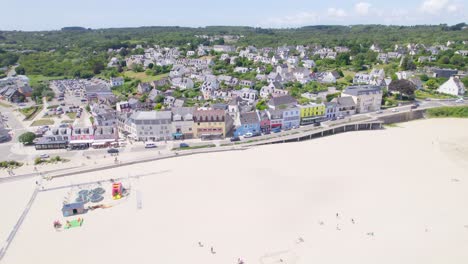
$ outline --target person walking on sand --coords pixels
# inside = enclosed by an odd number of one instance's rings
[[[199,247],[203,247],[204,246],[201,242],[200,240],[198,243]]]
[[[214,254],[216,253],[213,248],[212,246],[211,248],[211,253]]]
[[[355,224],[355,222],[353,218],[351,220],[352,224]]]

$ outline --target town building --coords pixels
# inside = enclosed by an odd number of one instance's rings
[[[298,107],[300,111],[300,124],[303,125],[307,125],[319,123],[324,119],[325,115],[325,110],[326,108],[324,104],[308,103],[310,104],[303,105],[299,105]]]
[[[342,93],[342,97],[350,96],[356,104],[356,113],[365,113],[380,110],[381,106],[382,98],[382,88],[378,86],[365,85],[367,86],[350,86],[345,89]]]
[[[224,110],[218,109],[219,110],[211,109],[198,109],[194,111],[194,133],[195,137],[203,139],[224,138],[226,135],[226,115]]]
[[[240,116],[240,126],[236,128],[235,133],[234,131],[234,136],[245,136],[246,134],[257,135],[261,133],[260,122],[259,116],[257,112],[247,112],[245,113],[241,113]]]
[[[122,132],[131,138],[137,141],[153,141],[168,140],[172,138],[171,133],[171,125],[172,113],[169,111],[140,111],[132,114],[126,119],[124,119],[125,125],[119,125],[119,128],[124,130],[120,132]]]
[[[172,138],[176,140],[181,139],[190,139],[194,138],[194,120],[193,115],[196,108],[192,107],[175,107],[171,109],[172,115]]]

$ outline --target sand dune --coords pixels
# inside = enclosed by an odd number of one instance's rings
[[[119,204],[108,209],[99,209],[85,214],[83,227],[57,232],[51,227],[54,219],[61,219],[61,203],[69,188],[40,193],[23,225],[4,259],[5,264],[44,262],[51,263],[236,263],[240,257],[246,263],[361,263],[468,263],[468,257],[468,160],[468,120],[436,119],[408,123],[384,130],[349,133],[305,142],[260,147],[240,152],[217,153],[171,159],[57,180],[46,183],[46,188],[119,177],[146,175],[126,182],[131,189],[131,195]],[[0,198],[5,201],[4,186],[0,184]],[[2,223],[0,234],[8,233],[9,228]],[[141,210],[137,205],[137,191],[141,196]],[[102,183],[105,188],[110,192],[110,183]]]

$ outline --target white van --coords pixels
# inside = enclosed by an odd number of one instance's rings
[[[145,148],[156,148],[156,146],[157,148],[156,143],[152,142],[146,142],[145,144]]]

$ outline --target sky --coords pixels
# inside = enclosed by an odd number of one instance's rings
[[[218,0],[179,0],[175,1],[165,0],[24,0],[0,0],[0,6],[2,10],[0,18],[0,30],[22,30],[26,31],[47,30],[56,30],[66,26],[80,26],[88,28],[106,28],[152,26],[182,26],[197,27],[215,25],[238,26],[251,26],[267,28],[281,28],[298,27],[310,25],[343,25],[366,24],[403,25],[439,24],[443,23],[451,25],[462,22],[468,22],[468,0],[367,0],[359,1],[330,0],[326,1],[306,0],[236,0],[232,1]]]

